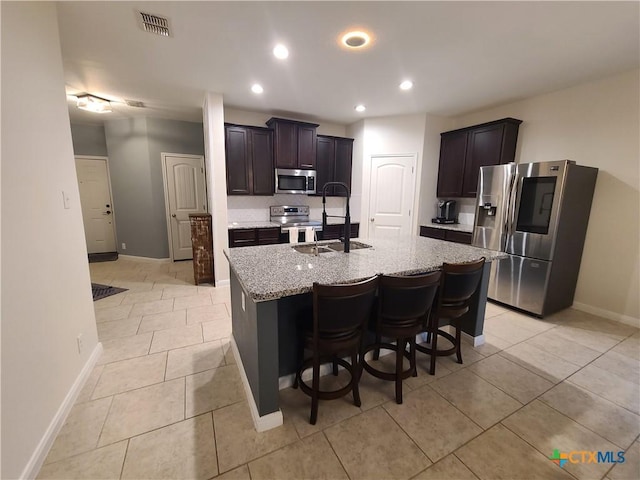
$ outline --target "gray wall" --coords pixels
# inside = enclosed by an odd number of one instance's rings
[[[107,156],[107,149],[104,125],[99,125],[77,124],[71,123],[71,130],[74,154],[77,155],[100,156]]]
[[[166,224],[163,181],[161,163],[161,153],[176,153],[204,155],[203,125],[200,123],[148,118],[105,121],[105,133],[110,169],[115,216],[118,251],[122,254],[155,258],[169,258],[169,251]],[[126,243],[126,250],[122,250],[122,243]]]

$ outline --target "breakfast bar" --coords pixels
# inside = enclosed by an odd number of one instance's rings
[[[296,368],[297,318],[312,305],[312,283],[334,284],[355,282],[380,274],[412,275],[437,270],[445,263],[463,263],[486,257],[482,280],[463,330],[474,346],[484,342],[482,335],[490,262],[503,254],[494,251],[428,238],[413,236],[394,240],[376,239],[353,242],[350,253],[343,253],[336,242],[318,242],[321,253],[315,254],[315,244],[295,246],[287,244],[237,248],[225,251],[230,267],[232,318],[232,346],[243,380],[256,429],[262,431],[282,425],[282,415],[279,409],[279,389],[290,385]]]

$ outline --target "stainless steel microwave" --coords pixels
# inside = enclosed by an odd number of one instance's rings
[[[316,194],[316,170],[275,169],[275,193],[288,194]]]

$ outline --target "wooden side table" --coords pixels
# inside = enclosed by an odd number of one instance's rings
[[[191,238],[193,253],[193,264],[195,284],[206,283],[211,283],[215,285],[212,233],[212,218],[210,214],[189,214],[191,230]]]

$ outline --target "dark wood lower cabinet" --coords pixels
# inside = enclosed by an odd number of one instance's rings
[[[231,248],[247,246],[253,246],[257,245],[257,229],[229,229],[228,233],[229,237],[229,247]]]
[[[275,227],[271,228],[257,228],[257,245],[265,245],[276,244],[280,243],[280,227]]]
[[[471,244],[472,240],[472,233],[431,227],[425,226],[420,226],[420,236],[465,244]]]
[[[338,239],[344,237],[344,224],[331,224],[326,227],[322,232],[319,232],[319,240],[333,240]],[[350,234],[350,238],[354,238],[358,237],[359,233],[359,223],[354,223],[356,224],[351,224]]]

